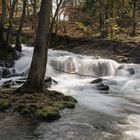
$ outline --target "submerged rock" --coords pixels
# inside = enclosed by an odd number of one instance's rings
[[[102,83],[98,85],[97,86],[97,90],[109,90],[110,89],[109,86]]]

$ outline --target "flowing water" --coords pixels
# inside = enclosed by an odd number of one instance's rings
[[[79,55],[64,51],[53,50],[49,50],[49,56],[46,75],[51,76],[54,80],[58,81],[58,84],[51,87],[50,90],[56,90],[62,92],[67,95],[70,95],[74,97],[78,100],[78,103],[75,110],[63,110],[61,113],[62,117],[58,120],[54,122],[50,123],[42,122],[41,123],[28,119],[26,119],[16,115],[8,116],[4,114],[0,114],[0,140],[140,140],[140,65],[136,64],[119,64],[113,60],[103,59],[99,57]],[[20,76],[12,77],[14,79],[20,79],[27,76],[30,66],[33,49],[29,47],[23,47],[23,55],[20,59],[15,62],[15,66],[16,72],[21,74]],[[109,91],[103,91],[97,90],[97,84],[90,84],[90,82],[97,78],[94,76],[104,78],[103,83],[110,87]],[[8,79],[1,79],[0,84],[1,84]],[[78,73],[79,75],[74,74],[74,73]],[[67,74],[72,72],[73,74]]]

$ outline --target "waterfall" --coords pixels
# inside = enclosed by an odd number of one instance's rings
[[[93,57],[89,57],[76,55],[72,54],[60,56],[57,55],[57,52],[56,54],[52,54],[54,55],[53,57],[49,59],[49,64],[53,67],[59,70],[66,71],[64,72],[69,72],[73,73],[73,72],[81,74],[89,75],[100,76],[98,77],[105,76],[111,76],[115,74],[115,72],[119,65],[118,63],[112,60],[106,59],[97,59]]]

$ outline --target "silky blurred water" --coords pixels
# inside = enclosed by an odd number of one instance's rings
[[[1,133],[0,134],[0,139],[5,140],[30,140],[28,139],[35,140],[139,140],[140,138],[140,64],[120,64],[112,60],[94,57],[95,56],[84,56],[64,51],[53,50],[49,50],[49,56],[46,74],[47,76],[51,76],[54,80],[58,81],[57,85],[51,87],[50,90],[57,90],[64,93],[64,94],[74,96],[78,101],[78,103],[75,110],[65,110],[61,112],[61,119],[51,123],[41,122],[37,122],[20,117],[15,115],[15,117],[6,115],[4,116],[0,115],[0,124],[3,123],[0,126]],[[29,47],[23,47],[23,55],[20,59],[15,62],[15,66],[16,70],[20,73],[25,73],[26,76],[28,73],[31,61],[33,49]],[[109,91],[101,91],[97,90],[96,85],[90,84],[91,81],[95,79],[95,76],[105,79],[102,82],[110,87]],[[70,73],[79,73],[79,76],[74,74],[67,74]],[[1,85],[5,79],[1,79],[0,81]],[[19,79],[22,77],[12,77],[15,79]],[[80,76],[81,75],[89,75],[91,76]]]

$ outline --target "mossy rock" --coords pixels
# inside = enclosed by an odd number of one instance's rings
[[[62,110],[63,109],[65,108],[65,104],[64,101],[57,101],[59,102],[54,102],[52,105],[52,106]]]
[[[75,102],[71,101],[66,101],[65,104],[66,107],[70,109],[74,109],[75,107]]]
[[[22,105],[19,105],[16,109],[19,113],[23,115],[27,115],[31,113],[29,108],[30,107],[25,104],[20,104]]]
[[[55,107],[47,107],[48,114],[48,118],[47,116],[48,120],[55,120],[59,118],[60,118],[59,110]]]
[[[11,104],[7,101],[0,101],[0,111],[3,111],[9,109],[11,106]]]
[[[50,91],[48,91],[50,90],[46,91],[47,95],[54,96],[61,96],[59,97],[64,96],[63,94],[59,92],[54,90]]]
[[[46,120],[48,116],[48,111],[45,109],[40,109],[35,112],[35,117],[39,119]]]
[[[125,62],[123,63],[128,62],[128,58],[124,56],[115,56],[113,59],[118,62],[123,62],[121,63]]]
[[[74,98],[70,96],[65,96],[64,99],[64,101],[71,101],[75,103],[79,102]]]
[[[59,110],[57,108],[53,107],[48,107],[46,108],[37,110],[35,114],[35,117],[42,120],[51,121],[55,120],[59,118],[60,118]]]

